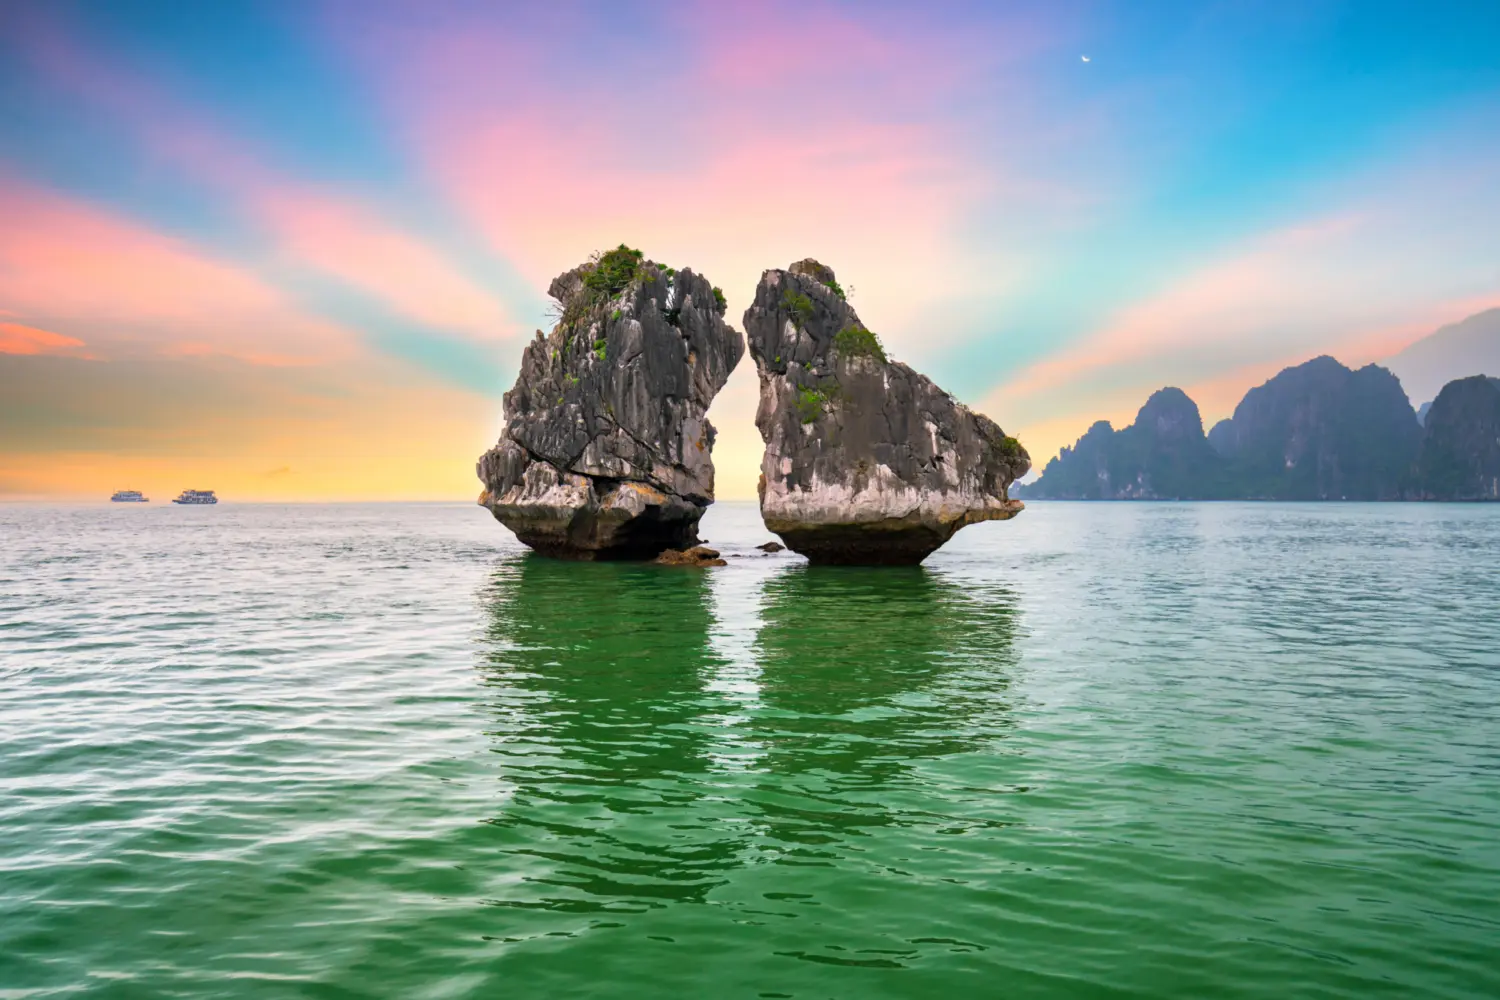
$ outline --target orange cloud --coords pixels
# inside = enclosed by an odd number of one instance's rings
[[[1500,216],[1500,198],[1493,182],[1493,132],[1466,118],[1391,160],[1378,161],[1362,174],[1342,176],[1321,193],[1320,209],[1310,220],[1270,229],[1225,247],[1218,257],[1187,273],[1159,293],[1125,306],[1108,322],[1012,376],[990,394],[992,399],[1031,410],[1036,420],[1084,409],[1096,393],[1129,386],[1139,398],[1165,384],[1189,385],[1230,378],[1236,370],[1263,372],[1329,352],[1350,364],[1382,358],[1443,323],[1455,321],[1500,300],[1494,270],[1493,233]]]
[[[85,346],[84,342],[75,338],[16,323],[0,323],[0,354],[31,355],[54,354],[86,358],[90,356],[79,352]]]
[[[0,353],[0,495],[107,498],[117,488],[141,489],[159,503],[187,487],[214,488],[228,501],[312,499],[447,499],[471,503],[477,491],[474,461],[498,437],[500,420],[494,401],[481,394],[457,390],[383,355],[371,355],[331,368],[274,369],[217,358],[123,357],[106,365],[53,357],[10,357]]]
[[[1230,416],[1247,391],[1289,367],[1299,365],[1319,354],[1329,354],[1353,368],[1385,359],[1456,318],[1470,316],[1500,304],[1500,294],[1445,301],[1412,309],[1412,319],[1386,326],[1348,331],[1311,346],[1285,348],[1255,361],[1234,366],[1207,377],[1180,381],[1180,387],[1198,404],[1206,431],[1219,420]],[[1158,370],[1144,378],[1079,396],[1068,396],[1061,408],[1066,414],[1005,428],[1019,437],[1031,453],[1037,471],[1064,446],[1071,446],[1097,419],[1109,420],[1117,429],[1128,425],[1151,391],[1175,381]],[[991,393],[986,403],[999,412],[1002,405],[1010,412],[1036,411],[1026,405],[1022,390],[1029,386],[1010,383]],[[1066,382],[1045,383],[1040,379],[1031,385],[1049,384],[1064,387]],[[1052,378],[1058,369],[1042,368]],[[1079,365],[1077,370],[1084,373],[1090,366]]]

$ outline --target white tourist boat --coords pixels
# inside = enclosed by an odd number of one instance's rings
[[[219,503],[213,490],[185,490],[171,502],[176,504],[199,505]]]
[[[150,501],[140,491],[130,490],[121,490],[114,493],[111,498],[111,502],[122,503],[145,503]]]

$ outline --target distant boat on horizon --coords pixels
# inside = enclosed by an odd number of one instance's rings
[[[175,504],[199,505],[219,503],[213,490],[185,490],[171,502]]]
[[[140,491],[132,490],[121,490],[114,493],[111,498],[111,502],[124,503],[145,503],[150,501]]]

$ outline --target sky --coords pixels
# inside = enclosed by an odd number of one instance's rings
[[[825,2],[475,3],[0,0],[0,498],[99,497],[130,487],[162,500],[189,486],[236,499],[465,499],[478,493],[473,461],[502,431],[501,403],[531,332],[550,324],[545,288],[552,277],[621,241],[723,287],[736,327],[762,271],[812,255],[828,264],[885,347],[1020,438],[1038,467],[1100,417],[1125,425],[1153,389],[1176,384],[1194,396],[1210,424],[1276,370],[1326,352],[1353,366],[1388,357],[1430,331],[1500,303],[1500,4],[1490,0],[1151,0],[954,3]],[[753,425],[757,377],[747,359],[713,406],[720,498],[753,498],[762,445]]]

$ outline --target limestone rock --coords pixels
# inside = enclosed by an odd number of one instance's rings
[[[1209,441],[1231,464],[1231,479],[1218,493],[1200,495],[1289,500],[1399,500],[1403,486],[1420,449],[1422,429],[1399,380],[1387,369],[1372,364],[1353,371],[1331,357],[1321,356],[1283,371],[1245,394],[1229,422],[1215,426]]]
[[[773,541],[756,546],[758,550],[768,554],[773,554],[779,552],[784,551],[785,546],[778,542]]]
[[[1417,496],[1424,499],[1451,500],[1500,500],[1500,380],[1480,375],[1449,382],[1431,405],[1417,468]]]
[[[714,494],[713,429],[705,413],[745,351],[742,337],[725,322],[721,293],[692,270],[673,271],[621,246],[557,277],[548,289],[560,308],[559,321],[545,337],[540,331],[525,350],[515,386],[504,395],[505,430],[499,443],[479,459],[477,473],[485,488],[478,501],[527,545],[546,555],[582,559],[650,559],[667,548],[688,549],[697,543],[697,525]]]
[[[768,528],[813,563],[917,564],[967,523],[1014,518],[1024,505],[1008,497],[1008,485],[1030,468],[1026,451],[987,417],[974,413],[910,367],[887,359],[877,337],[864,326],[838,286],[833,270],[812,259],[764,273],[744,318],[750,349],[761,379],[757,425],[766,444],[760,486],[761,512]]]
[[[654,561],[662,565],[705,567],[726,566],[727,562],[721,558],[719,551],[700,544],[684,550],[668,549],[660,553]]]
[[[1198,406],[1181,389],[1169,387],[1156,391],[1139,411],[1133,424],[1116,431],[1108,421],[1096,421],[1072,448],[1066,446],[1047,464],[1039,480],[1016,491],[1025,498],[1072,499],[1201,499],[1218,497],[1224,488],[1227,463],[1204,435]],[[1214,428],[1216,434],[1223,432],[1224,422]]]

